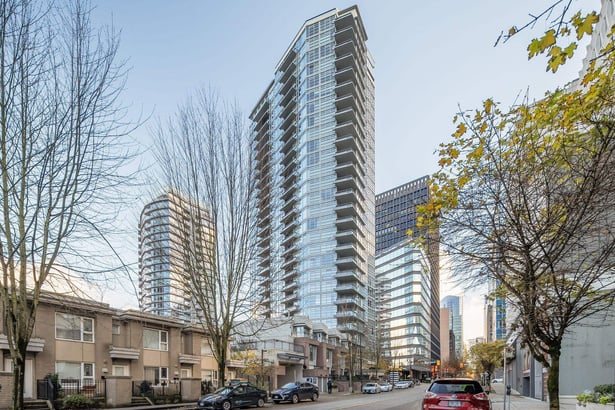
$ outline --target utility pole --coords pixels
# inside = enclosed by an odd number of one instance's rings
[[[506,361],[506,352],[507,346],[504,347],[503,358],[503,379],[504,389],[505,389],[503,393],[504,400],[503,401],[503,410],[506,410],[506,405],[507,397],[506,390],[507,382]],[[491,382],[492,381],[488,380],[489,385],[491,386]]]
[[[264,349],[261,349],[261,358],[260,369],[260,373],[261,385],[263,389],[264,387]]]

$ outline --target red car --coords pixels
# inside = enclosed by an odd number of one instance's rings
[[[479,382],[471,379],[457,378],[452,379],[440,379],[433,381],[427,390],[422,401],[422,410],[451,410],[451,408],[465,409],[490,410],[492,409],[490,398],[483,389]]]

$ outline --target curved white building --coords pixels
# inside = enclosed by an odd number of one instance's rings
[[[141,213],[139,225],[139,302],[141,310],[158,315],[177,318],[185,322],[194,322],[198,315],[191,300],[191,294],[187,286],[186,275],[186,258],[185,254],[186,244],[185,238],[191,238],[192,234],[186,234],[196,228],[205,233],[204,241],[212,230],[207,209],[200,207],[197,212],[191,211],[192,204],[178,195],[168,192],[147,203]]]

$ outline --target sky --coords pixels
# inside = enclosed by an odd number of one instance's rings
[[[535,98],[574,79],[579,71],[584,50],[580,48],[575,59],[554,74],[545,71],[546,60],[539,57],[528,62],[526,48],[531,36],[545,30],[546,22],[538,22],[532,31],[521,33],[506,43],[493,47],[499,34],[514,25],[522,26],[530,20],[529,14],[538,14],[553,2],[540,0],[495,1],[491,0],[366,0],[362,1],[296,0],[94,0],[93,22],[97,25],[112,24],[120,33],[120,58],[125,60],[129,70],[122,102],[128,107],[128,120],[148,119],[132,135],[143,151],[140,160],[145,166],[152,165],[150,131],[157,119],[164,120],[175,113],[177,106],[199,87],[213,87],[227,100],[236,102],[241,111],[248,115],[273,78],[275,66],[305,21],[332,8],[342,9],[357,3],[368,35],[368,46],[375,60],[376,98],[376,193],[381,192],[437,171],[436,149],[454,130],[452,119],[457,111],[478,108],[483,100],[491,98],[508,106],[527,92]],[[474,293],[464,296],[465,339],[481,336],[482,296]],[[138,216],[144,203],[152,198],[152,190],[145,188],[139,202],[125,205],[126,222],[134,231],[134,243],[120,244],[131,263],[136,263]],[[132,286],[118,286],[105,294],[106,301],[116,307],[137,306]],[[464,292],[446,282],[442,284],[442,295]],[[599,0],[585,0],[584,7],[599,8]]]

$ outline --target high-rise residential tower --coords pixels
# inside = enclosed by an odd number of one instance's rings
[[[199,212],[194,212],[194,205],[177,194],[167,192],[145,205],[141,213],[139,226],[139,302],[141,310],[161,316],[173,317],[189,324],[198,318],[198,313],[191,300],[191,293],[187,286],[184,251],[188,238],[194,238],[188,232],[202,231],[203,243],[192,245],[205,247],[212,243],[208,240],[213,233],[208,211],[204,208],[199,208]]]
[[[264,298],[262,313],[267,317],[306,315],[312,320],[355,336],[367,335],[373,316],[368,311],[368,279],[374,275],[374,218],[375,198],[374,149],[375,139],[373,62],[366,45],[367,37],[358,8],[351,7],[343,10],[333,9],[306,21],[297,34],[275,68],[274,78],[250,115],[257,173],[258,264],[257,269]]]
[[[419,275],[412,269],[406,269],[407,280],[413,286],[404,286],[399,282],[398,289],[394,289],[398,305],[396,311],[401,311],[405,299],[409,313],[402,315],[407,323],[396,321],[391,331],[398,334],[404,333],[406,339],[414,341],[409,344],[428,343],[430,345],[418,350],[420,354],[409,355],[419,360],[417,355],[428,354],[431,363],[440,359],[440,315],[439,286],[440,282],[439,271],[439,247],[437,239],[433,233],[426,235],[426,246],[424,252],[418,252],[415,246],[407,245],[408,240],[420,233],[417,223],[417,207],[429,201],[428,177],[425,176],[376,195],[376,251],[378,284],[383,286],[389,279],[384,274],[391,249],[403,250],[406,254],[405,259],[413,260],[425,259],[426,273]],[[427,338],[422,334],[415,337],[414,332],[424,332],[424,327],[429,334]],[[420,320],[420,328],[415,325]],[[403,262],[403,258],[398,255],[399,260]],[[398,341],[398,345],[406,342]],[[393,349],[390,354],[396,354]],[[420,303],[421,308],[415,307]],[[388,322],[392,326],[394,322]]]

